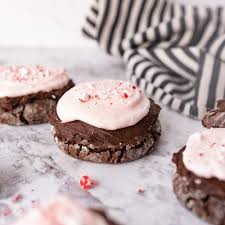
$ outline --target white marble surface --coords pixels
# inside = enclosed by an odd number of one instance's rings
[[[0,225],[10,224],[14,216],[1,216],[2,209],[7,205],[12,209],[15,216],[28,209],[32,207],[32,201],[39,202],[44,202],[54,197],[58,192],[63,191],[79,201],[89,206],[96,206],[104,208],[113,218],[125,225],[202,225],[206,224],[184,209],[175,198],[172,189],[172,179],[174,172],[174,167],[171,162],[172,153],[178,151],[185,143],[188,137],[192,132],[202,129],[200,122],[189,119],[167,109],[163,108],[160,116],[162,127],[162,136],[154,153],[137,161],[118,165],[111,165],[97,164],[75,160],[59,151],[54,143],[49,124],[30,126],[16,127],[4,125],[0,125]],[[66,67],[70,72],[76,82],[105,78],[106,77],[126,79],[124,67],[120,60],[107,56],[99,50],[94,48],[58,49],[46,49],[0,48],[0,63],[40,63]],[[80,188],[78,182],[82,175],[88,175],[99,183],[97,187],[87,192]],[[11,198],[16,194],[21,194],[25,197],[18,203],[12,203]],[[138,187],[144,187],[146,191],[143,195],[137,194]]]

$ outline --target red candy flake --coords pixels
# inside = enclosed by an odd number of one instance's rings
[[[96,186],[96,182],[93,180],[89,178],[91,177],[87,176],[82,176],[82,178],[80,180],[80,184],[81,188],[84,188],[82,189],[87,190]]]
[[[126,100],[128,97],[129,97],[127,93],[124,93],[123,96]]]
[[[83,103],[84,103],[90,100],[91,99],[91,95],[89,93],[88,96],[82,99],[83,98],[79,98],[79,101]]]
[[[142,187],[139,187],[137,191],[138,193],[143,194],[145,191],[146,190]]]
[[[201,158],[204,154],[203,153],[199,153],[199,155]]]
[[[13,76],[13,78],[15,81],[22,82],[20,81],[25,81],[28,79],[24,77],[17,74]]]
[[[138,88],[134,85],[132,87],[132,89],[136,90],[134,89]]]
[[[8,206],[4,208],[2,212],[2,215],[6,217],[7,216],[11,215],[12,212],[10,208]]]
[[[20,194],[18,194],[14,196],[13,195],[12,199],[11,199],[13,203],[15,203],[21,201],[23,198],[24,197]]]

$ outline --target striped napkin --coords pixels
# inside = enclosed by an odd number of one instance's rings
[[[216,100],[225,97],[225,11],[223,7],[212,8],[183,5],[179,3],[166,0],[94,0],[85,21],[82,31],[88,37],[97,41],[100,47],[109,54],[121,57],[126,65],[128,75],[130,80],[144,90],[148,96],[182,114],[196,118],[201,118],[204,113],[215,106]]]

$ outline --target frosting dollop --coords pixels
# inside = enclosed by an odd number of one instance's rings
[[[183,161],[186,168],[194,173],[199,176],[206,178],[211,178],[215,177],[221,180],[225,180],[225,128],[212,128],[206,130],[202,132],[198,132],[190,136],[187,142],[185,151],[183,153]]]
[[[101,80],[103,81],[92,82],[79,84],[65,93],[58,102],[57,107],[57,114],[60,120],[64,123],[79,120],[99,128],[110,130],[115,130],[131,126],[136,124],[148,114],[150,107],[150,101],[136,86],[124,81],[116,80]]]
[[[51,91],[55,89],[59,89],[63,87],[67,84],[69,80],[69,76],[67,74],[64,69],[60,69],[46,68],[42,66],[38,65],[32,67],[15,65],[0,65],[0,97],[16,97],[36,93],[40,91],[47,91],[45,92]]]

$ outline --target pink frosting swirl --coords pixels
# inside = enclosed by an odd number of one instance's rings
[[[0,97],[16,97],[36,93],[40,91],[50,91],[54,89],[59,89],[65,86],[69,82],[69,78],[65,70],[61,69],[48,69],[42,66],[38,65],[33,67],[29,67],[14,65],[5,65],[0,67]]]
[[[136,124],[148,114],[150,107],[150,101],[136,86],[124,81],[114,80],[104,80],[101,81],[79,84],[65,93],[58,102],[57,109],[57,113],[60,120],[64,123],[79,120],[87,123],[96,127],[108,130],[115,130],[131,126]]]

